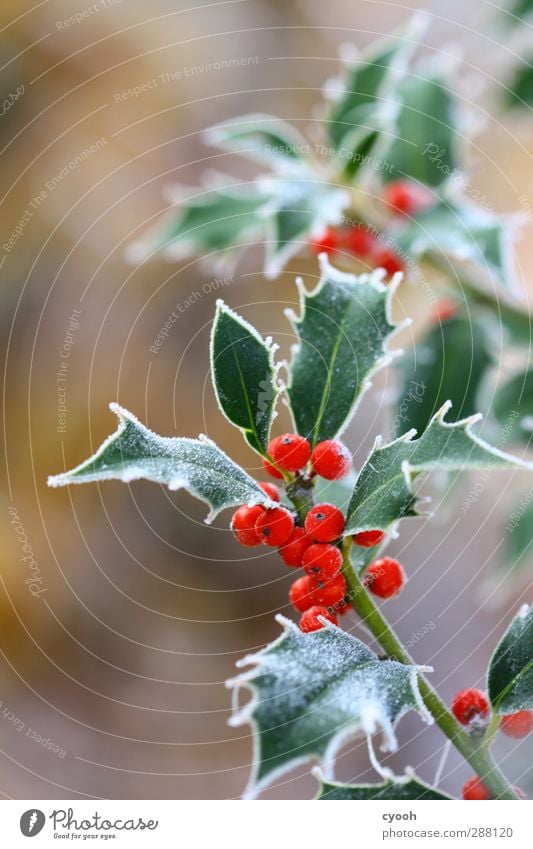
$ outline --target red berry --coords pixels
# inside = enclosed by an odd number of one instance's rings
[[[518,739],[527,736],[533,729],[533,710],[523,710],[513,714],[502,716],[500,727],[503,733],[507,736]]]
[[[395,214],[402,214],[411,216],[416,214],[432,203],[431,193],[417,184],[401,180],[389,183],[385,189],[384,196],[385,201],[392,207]]]
[[[318,605],[314,605],[305,611],[302,615],[300,621],[300,629],[304,632],[310,632],[322,629],[324,627],[323,623],[318,620],[319,615],[333,624],[337,624],[337,618],[328,611],[326,607]]]
[[[356,545],[367,548],[373,547],[381,543],[385,535],[383,531],[375,529],[377,530],[370,530],[361,532],[354,535],[352,539]]]
[[[462,798],[465,800],[489,800],[492,798],[487,787],[484,784],[477,776],[473,776],[465,782],[462,791]]]
[[[455,316],[458,310],[457,304],[452,299],[440,299],[434,307],[431,317],[431,321],[436,324],[439,324],[447,321]]]
[[[259,482],[259,486],[268,497],[273,501],[280,502],[280,492],[278,487],[274,484],[267,482]]]
[[[265,471],[275,479],[283,479],[283,475],[275,466],[270,463],[265,459],[263,459],[262,464]]]
[[[315,586],[314,580],[308,576],[304,575],[296,580],[291,586],[289,593],[290,600],[295,609],[300,612],[304,612],[315,604],[313,593]]]
[[[314,576],[325,582],[340,572],[342,564],[342,555],[339,549],[331,544],[320,543],[311,545],[305,552],[302,560],[302,564],[308,575]]]
[[[262,542],[270,546],[278,547],[287,542],[293,531],[294,527],[294,520],[292,515],[286,509],[279,507],[264,510],[262,514],[258,518],[255,525],[256,531]]]
[[[309,461],[311,450],[308,440],[297,434],[286,433],[270,441],[268,448],[268,452],[278,466],[282,469],[288,471],[298,471],[304,467]]]
[[[256,521],[265,512],[265,508],[260,505],[256,505],[251,507],[245,506],[240,507],[234,514],[232,518],[231,525],[232,530],[237,540],[243,545],[251,547],[256,546],[261,544],[261,540],[257,533],[255,526]]]
[[[331,504],[325,503],[314,506],[308,513],[305,520],[305,528],[308,534],[315,540],[319,542],[330,542],[340,537],[345,527],[345,520],[343,514],[338,508]]]
[[[312,250],[317,253],[325,252],[329,254],[333,253],[339,246],[339,236],[336,230],[329,227],[320,238],[311,239],[309,243]]]
[[[334,610],[336,615],[342,615],[349,611],[352,607],[349,599],[346,597],[339,602],[333,605],[332,606]]]
[[[339,574],[334,577],[324,582],[318,580],[313,591],[313,597],[316,603],[329,607],[339,603],[344,599],[347,589],[346,580],[342,574]]]
[[[486,696],[481,690],[474,688],[469,688],[456,693],[452,701],[451,711],[460,724],[467,726],[474,720],[478,718],[484,720],[488,719],[490,711],[489,701]]]
[[[389,557],[385,557],[377,560],[370,564],[365,575],[364,583],[371,591],[374,594],[381,598],[387,599],[396,595],[402,588],[406,580],[406,576],[402,567],[398,561]]]
[[[320,476],[328,480],[335,480],[344,477],[349,471],[351,467],[351,455],[347,448],[341,442],[334,440],[326,440],[317,444],[312,453],[312,463],[314,471]]]
[[[373,263],[376,268],[379,267],[385,269],[388,275],[392,275],[395,273],[403,270],[404,266],[402,259],[396,254],[392,250],[384,248],[375,253],[373,259]]]
[[[298,567],[302,566],[302,559],[306,550],[311,546],[312,541],[303,528],[299,527],[295,527],[291,535],[288,540],[279,550],[280,555],[283,561],[287,566],[294,567]]]
[[[361,257],[370,254],[375,244],[375,236],[370,232],[361,227],[351,227],[344,233],[344,243],[347,249],[351,251],[355,255]]]

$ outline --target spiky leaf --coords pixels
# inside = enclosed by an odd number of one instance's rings
[[[276,370],[273,360],[273,348],[271,342],[263,340],[256,330],[219,300],[211,337],[211,374],[216,395],[224,415],[242,431],[249,445],[262,455],[266,452],[275,403],[279,392],[276,380]]]
[[[310,170],[301,170],[298,176],[288,175],[262,179],[260,186],[274,198],[268,210],[267,255],[265,269],[265,275],[270,278],[276,277],[290,258],[307,246],[309,239],[322,233],[328,225],[338,224],[341,218],[342,210],[349,205],[350,199],[346,191],[330,184]]]
[[[478,409],[477,398],[480,385],[492,363],[484,325],[471,316],[467,317],[459,316],[430,327],[425,336],[398,362],[401,381],[394,416],[394,425],[396,434],[414,427],[419,433],[423,431],[437,410],[449,399],[452,403],[450,419],[456,421],[474,414]]]
[[[310,153],[310,146],[300,134],[290,125],[281,119],[266,114],[250,114],[221,123],[207,130],[206,139],[209,143],[230,151],[238,152],[275,168],[292,168]]]
[[[340,272],[323,259],[321,279],[315,289],[309,293],[300,286],[301,315],[292,319],[300,341],[290,364],[289,400],[298,432],[307,437],[312,444],[337,436],[348,423],[374,372],[390,361],[391,356],[386,347],[387,337],[395,330],[390,315],[390,299],[394,287],[384,285],[379,274],[357,276]]]
[[[378,439],[374,448],[359,474],[348,510],[346,521],[345,535],[353,534],[362,530],[377,529],[385,530],[401,518],[418,515],[412,480],[421,473],[439,470],[447,471],[489,468],[511,468],[527,464],[512,456],[492,447],[474,434],[470,427],[480,418],[476,416],[454,423],[445,422],[444,417],[450,405],[446,403],[433,418],[423,433],[415,440],[413,431],[383,446]]]
[[[207,521],[211,521],[223,508],[254,503],[270,503],[264,493],[253,479],[212,442],[205,437],[195,439],[158,436],[143,425],[128,411],[113,403],[110,408],[119,418],[119,429],[106,439],[92,457],[70,471],[49,478],[48,483],[53,487],[66,485],[115,479],[128,483],[134,480],[144,479],[167,485],[170,490],[185,489],[209,505],[210,511]]]
[[[252,701],[233,718],[235,726],[249,721],[253,724],[255,749],[250,791],[257,792],[277,775],[299,762],[311,759],[323,763],[331,761],[342,742],[359,731],[371,734],[382,730],[388,749],[397,747],[393,726],[408,710],[419,710],[428,720],[418,689],[417,674],[420,668],[391,661],[380,661],[372,651],[356,638],[329,623],[324,629],[308,634],[302,633],[298,627],[282,617],[277,616],[284,629],[279,638],[257,654],[245,658],[238,665],[253,665],[254,669],[227,683],[234,687],[246,686],[252,690]]]
[[[531,443],[533,432],[533,371],[529,370],[517,374],[498,388],[495,394],[491,410],[496,419],[502,427],[508,440]]]
[[[389,800],[393,801],[424,800],[451,800],[449,796],[425,784],[415,777],[408,777],[405,781],[387,780],[380,784],[368,784],[354,785],[335,782],[321,781],[317,800]]]
[[[394,107],[394,86],[400,75],[405,71],[406,59],[412,48],[408,36],[385,40],[372,46],[367,53],[347,62],[341,88],[328,116],[328,130],[331,142],[338,150],[342,145],[347,151],[351,148],[350,139],[359,128],[372,128],[377,118],[388,108]]]
[[[456,169],[456,136],[451,94],[440,78],[429,73],[410,77],[402,81],[399,90],[401,105],[396,121],[396,131],[394,141],[383,151],[383,158],[394,167],[383,171],[384,180],[393,180],[410,178],[428,186],[440,186]]]
[[[524,605],[510,625],[496,649],[490,661],[488,675],[488,692],[495,714],[507,714],[533,708],[533,607]]]
[[[509,234],[500,218],[489,210],[471,205],[460,206],[452,201],[443,201],[430,208],[391,236],[399,249],[406,252],[415,258],[424,258],[435,263],[449,275],[451,266],[459,271],[472,270],[483,279],[489,278],[491,282],[496,281],[511,288],[515,288],[515,281],[510,267],[509,246]]]
[[[207,254],[217,261],[232,254],[237,248],[241,248],[263,232],[266,226],[264,211],[271,198],[255,186],[245,188],[238,186],[217,186],[209,189],[190,191],[184,194],[153,228],[128,248],[128,257],[133,261],[139,261],[160,252],[169,259],[182,259],[190,256]]]

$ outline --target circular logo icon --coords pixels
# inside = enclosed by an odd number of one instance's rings
[[[40,833],[44,826],[46,819],[45,815],[41,810],[35,809],[29,809],[23,813],[20,819],[20,829],[23,835],[27,837],[33,837]]]

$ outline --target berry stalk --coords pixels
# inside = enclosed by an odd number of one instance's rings
[[[493,761],[489,751],[482,740],[472,738],[459,724],[422,673],[419,673],[419,688],[423,701],[441,730],[474,769],[495,798],[516,800],[520,798]],[[416,664],[404,648],[394,631],[375,604],[351,564],[350,555],[352,541],[349,536],[343,543],[343,572],[348,588],[348,593],[353,607],[373,635],[390,657],[404,664]]]

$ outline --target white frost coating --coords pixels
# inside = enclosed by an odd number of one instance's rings
[[[526,619],[528,616],[531,609],[530,605],[526,604],[523,604],[520,608],[518,612],[517,617],[520,619]]]
[[[396,781],[397,778],[391,769],[382,765],[376,755],[370,735],[367,735],[367,745],[369,757],[371,764],[377,773],[386,780]]]

